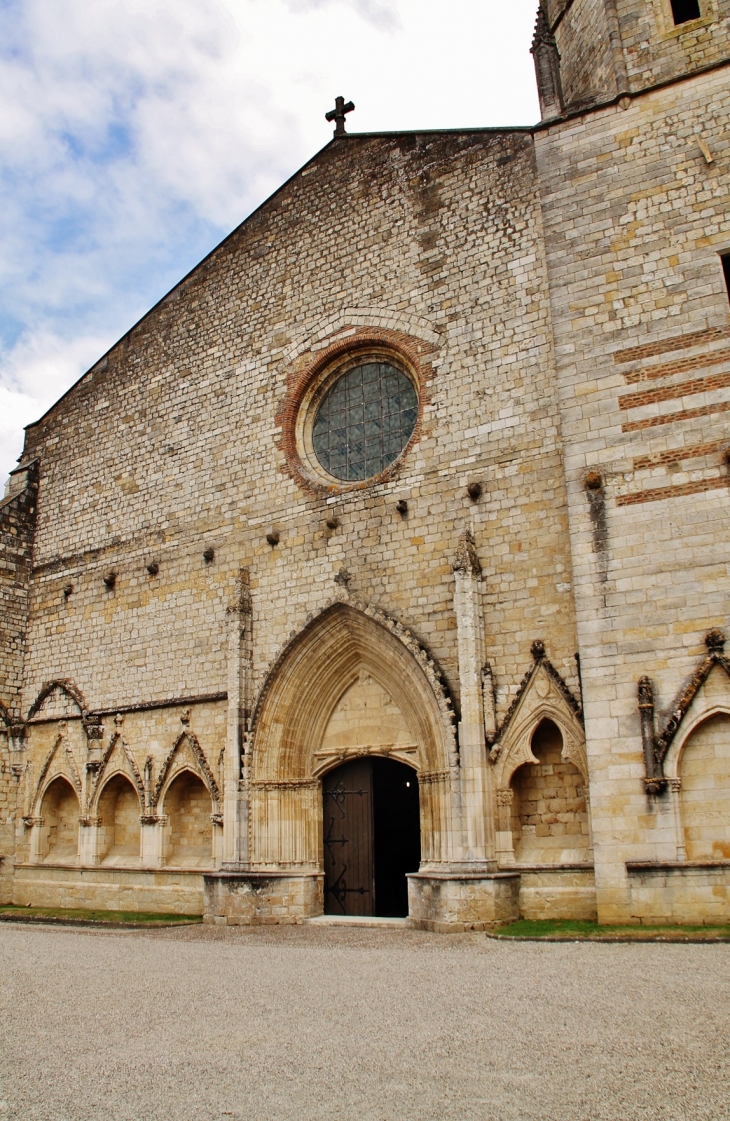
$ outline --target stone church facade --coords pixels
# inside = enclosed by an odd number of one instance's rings
[[[203,914],[213,923],[296,922],[321,913],[408,914],[412,924],[439,930],[482,929],[517,916],[597,918],[605,922],[706,922],[730,920],[730,662],[723,653],[729,611],[730,207],[730,0],[542,0],[533,47],[543,119],[536,127],[377,134],[346,133],[340,100],[334,139],[221,244],[32,426],[0,509],[2,665],[0,687],[0,902]]]

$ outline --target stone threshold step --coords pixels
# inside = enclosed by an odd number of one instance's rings
[[[307,925],[319,926],[362,927],[400,929],[406,928],[408,922],[407,918],[369,916],[329,915],[320,915],[305,920]]]

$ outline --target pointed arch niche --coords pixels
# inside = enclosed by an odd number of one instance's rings
[[[516,864],[549,866],[584,865],[593,862],[588,799],[588,771],[584,732],[578,705],[560,676],[545,656],[543,643],[535,642],[532,649],[534,665],[526,675],[490,754],[490,761],[494,764],[498,823],[497,846],[499,863],[503,866]]]
[[[289,645],[273,669],[258,701],[252,724],[252,743],[246,767],[249,775],[251,864],[258,866],[318,871],[321,866],[322,775],[347,758],[373,754],[397,759],[414,767],[419,777],[421,816],[422,866],[451,859],[455,843],[453,835],[452,775],[458,766],[450,703],[433,663],[404,628],[373,609],[337,603],[320,615]]]
[[[161,804],[162,815],[166,822],[165,831],[165,864],[170,867],[210,869],[214,864],[212,815],[213,805],[210,792],[200,776],[185,766],[175,771],[174,776],[166,787]]]
[[[704,672],[692,680],[692,694],[686,707],[673,706],[680,714],[678,732],[670,742],[663,764],[675,813],[677,859],[681,861],[722,862],[730,860],[730,679],[726,658],[717,658],[714,663],[702,668]]]
[[[80,803],[78,794],[69,780],[62,775],[57,775],[47,785],[42,795],[36,842],[35,859],[53,863],[76,863],[78,858]]]
[[[586,780],[574,762],[563,754],[564,740],[558,724],[548,717],[543,717],[533,732],[530,743],[533,762],[524,762],[514,772],[510,779],[512,836],[515,858],[517,864],[566,864],[591,862],[592,856],[586,800]]]
[[[106,781],[99,796],[97,813],[100,820],[98,842],[98,850],[101,863],[107,866],[127,866],[140,864],[140,822],[141,808],[139,794],[129,777],[123,772],[117,772]]]

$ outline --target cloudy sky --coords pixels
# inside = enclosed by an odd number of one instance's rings
[[[347,119],[350,131],[528,124],[539,118],[529,45],[538,0],[237,0],[0,0],[0,476],[13,467],[22,447],[22,426],[36,418],[210,249],[329,139],[332,131],[322,116],[340,93],[356,102],[356,112]]]

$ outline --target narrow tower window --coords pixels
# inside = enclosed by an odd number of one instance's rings
[[[728,298],[730,301],[730,253],[721,254],[721,259]]]
[[[699,0],[671,0],[671,5],[674,22],[675,25],[680,25],[693,20],[700,18],[701,14]]]

